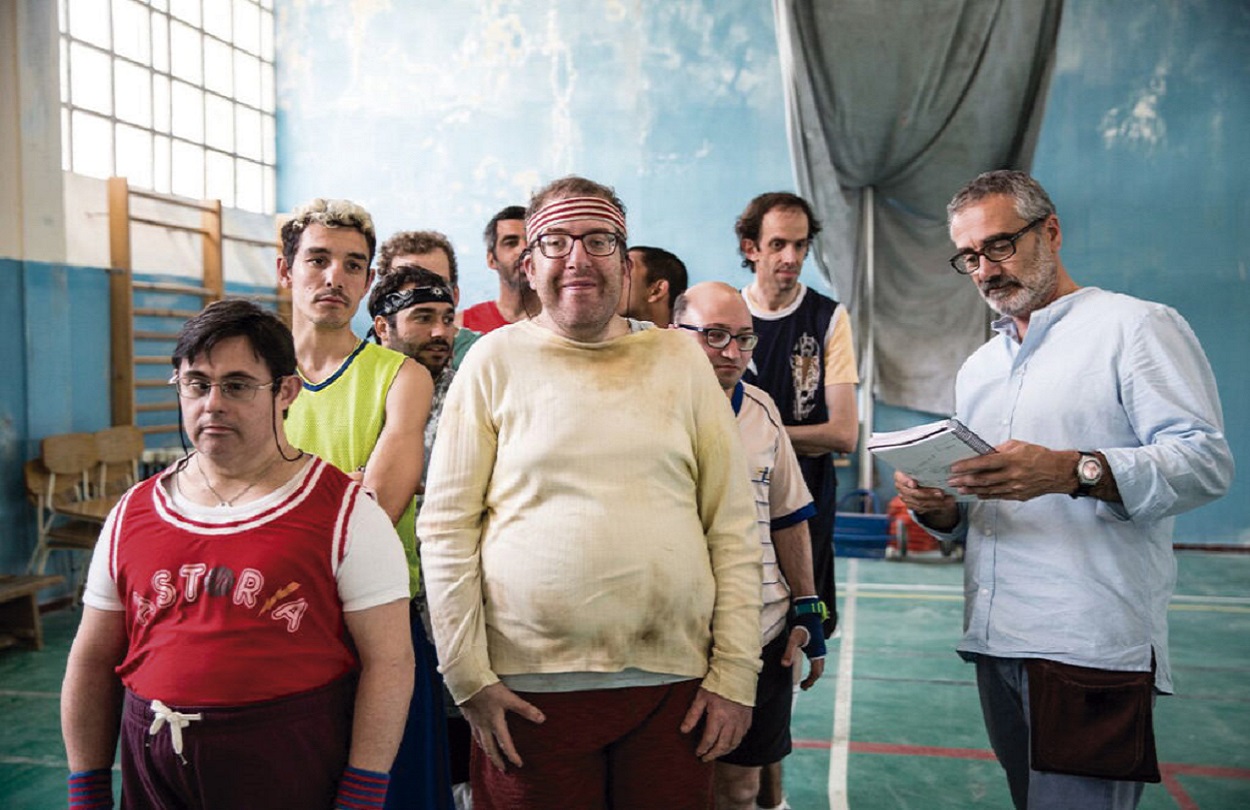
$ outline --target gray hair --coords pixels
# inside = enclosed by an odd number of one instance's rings
[[[1027,173],[1013,170],[996,170],[980,174],[958,191],[946,207],[948,224],[953,217],[969,206],[991,196],[1008,196],[1013,198],[1017,215],[1023,220],[1030,222],[1054,214],[1055,206],[1042,186]]]

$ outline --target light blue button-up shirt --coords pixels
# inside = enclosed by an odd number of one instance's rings
[[[1009,317],[993,323],[998,335],[973,354],[961,369],[955,386],[958,417],[994,446],[1013,439],[1062,450],[1102,451],[1122,497],[1120,504],[1053,493],[1024,502],[989,500],[960,505],[960,522],[946,537],[965,538],[965,634],[958,648],[964,656],[1041,657],[1086,667],[1149,671],[1152,651],[1157,663],[1156,688],[1171,693],[1166,613],[1177,575],[1172,543],[1174,516],[1225,494],[1234,473],[1214,377],[1201,345],[1183,318],[1170,307],[1092,288],[1082,288],[1033,313],[1023,343]]]

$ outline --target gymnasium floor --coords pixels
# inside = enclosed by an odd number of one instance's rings
[[[797,746],[786,765],[786,786],[795,810],[1011,808],[1005,783],[990,753],[981,722],[972,670],[952,652],[961,623],[960,565],[917,559],[904,562],[844,559],[838,561],[844,635],[832,644],[826,677],[801,698],[793,727]],[[1158,701],[1156,728],[1164,783],[1146,787],[1142,810],[1242,810],[1250,806],[1250,566],[1250,555],[1180,552],[1179,581],[1171,614],[1172,656],[1178,695]],[[0,809],[45,810],[64,806],[65,763],[58,727],[58,688],[78,613],[60,610],[43,617],[47,646],[41,653],[12,648],[0,652]]]

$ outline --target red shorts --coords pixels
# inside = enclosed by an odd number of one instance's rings
[[[601,810],[610,807],[614,810],[705,810],[711,806],[712,763],[704,763],[694,755],[703,730],[702,722],[689,734],[680,733],[681,723],[695,698],[700,681],[690,680],[666,685],[558,693],[519,693],[522,698],[538,707],[547,718],[541,726],[509,714],[509,730],[524,766],[500,774],[477,745],[473,745],[472,784],[475,810]]]

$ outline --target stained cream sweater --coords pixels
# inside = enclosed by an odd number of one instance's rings
[[[466,358],[447,395],[430,466],[418,530],[441,669],[458,703],[505,675],[566,672],[617,672],[627,668],[702,679],[705,689],[751,706],[759,667],[761,554],[745,460],[732,410],[700,349],[684,335],[653,328],[594,345],[570,341],[527,321],[486,334]]]

